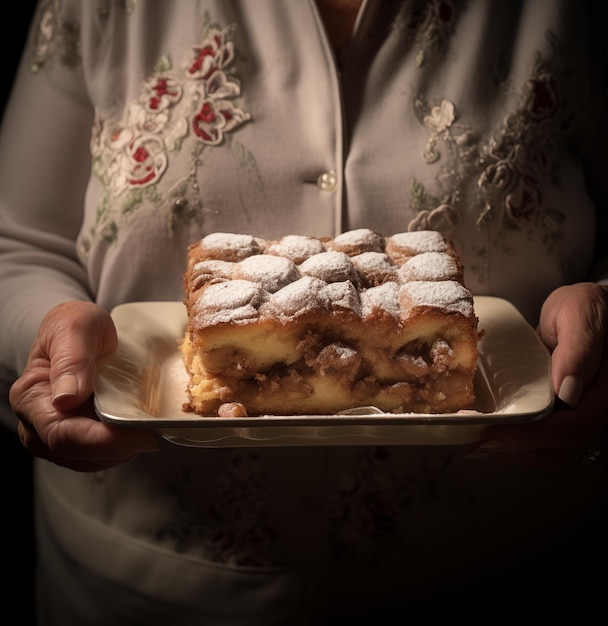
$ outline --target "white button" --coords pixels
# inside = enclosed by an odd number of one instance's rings
[[[332,192],[336,190],[338,182],[337,176],[335,172],[331,170],[320,175],[317,180],[317,186],[321,191]]]

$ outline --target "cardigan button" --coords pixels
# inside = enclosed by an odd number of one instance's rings
[[[317,185],[319,190],[327,192],[332,192],[336,190],[338,184],[338,180],[337,176],[335,172],[330,170],[320,175],[317,180]]]

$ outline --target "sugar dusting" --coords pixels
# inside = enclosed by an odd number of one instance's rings
[[[351,261],[349,256],[342,252],[332,251],[328,251],[322,253],[313,255],[299,265],[299,270],[302,275],[307,275],[314,276],[326,282],[336,282],[348,280],[356,281],[358,277],[356,269]]]
[[[287,319],[307,312],[314,308],[324,305],[323,287],[327,286],[325,282],[317,278],[309,276],[305,276],[285,287],[272,295],[270,299],[267,311],[269,315],[275,315],[280,318]]]
[[[463,285],[456,281],[410,281],[412,282],[403,283],[400,288],[400,294],[404,295],[411,301],[414,306],[428,306],[443,309],[447,311],[458,312],[465,316],[469,316],[473,314],[473,306],[471,294]]]
[[[333,311],[342,310],[355,312],[360,318],[361,314],[361,303],[358,292],[352,282],[348,281],[333,282],[325,286],[323,290],[323,294],[328,304]]]
[[[300,278],[300,275],[296,266],[293,262],[286,258],[267,254],[258,254],[246,258],[237,265],[237,269],[234,275],[238,278],[248,280],[253,282],[257,282],[266,290],[273,293]]]
[[[220,260],[210,259],[212,260],[200,261],[195,264],[192,269],[192,274],[198,279],[207,280],[220,278],[225,279],[231,279],[236,264],[229,262]]]
[[[453,257],[445,253],[437,252],[423,252],[412,257],[404,263],[399,272],[400,276],[404,282],[415,280],[429,281],[452,280],[458,277],[459,271],[458,265]]]
[[[267,253],[284,257],[296,264],[300,264],[310,256],[321,253],[325,250],[323,244],[319,239],[307,236],[297,235],[287,235],[269,246],[266,251]]]
[[[401,233],[393,235],[390,239],[397,247],[407,250],[414,254],[433,251],[440,252],[445,252],[448,248],[447,244],[440,232],[424,230],[425,231],[414,231]]]
[[[384,249],[384,238],[370,229],[360,228],[345,232],[340,234],[334,238],[330,245],[335,250],[348,252],[352,250],[358,253],[366,251],[382,252]]]
[[[362,315],[364,319],[379,312],[384,312],[398,319],[401,313],[399,297],[399,285],[395,282],[388,282],[379,286],[368,289],[361,293],[362,311]]]
[[[226,260],[240,260],[252,255],[262,252],[260,240],[250,235],[217,232],[209,234],[200,241],[201,247],[209,252],[215,252],[218,256],[218,258],[227,257]]]
[[[324,242],[315,238],[292,235],[273,243],[245,235],[218,233],[206,236],[199,244],[207,260],[194,264],[195,288],[200,289],[194,309],[196,323],[202,327],[226,323],[242,323],[266,319],[285,321],[313,310],[333,312],[348,311],[364,319],[379,314],[393,316],[396,320],[408,318],[410,307],[427,306],[460,313],[468,317],[473,315],[473,296],[459,281],[459,268],[455,259],[446,253],[448,246],[440,232],[421,231],[398,234],[386,239],[368,229],[358,229]],[[390,241],[391,246],[409,251],[402,266],[391,257],[385,244]]]
[[[258,316],[258,309],[267,298],[268,294],[262,287],[255,283],[243,280],[233,280],[229,281],[212,283],[203,291],[196,301],[193,312],[196,320],[202,326],[208,326],[225,323],[241,323],[255,320]]]
[[[367,251],[351,257],[351,261],[356,268],[365,284],[375,286],[383,283],[389,280],[396,280],[397,267],[392,262],[388,255],[382,252]]]

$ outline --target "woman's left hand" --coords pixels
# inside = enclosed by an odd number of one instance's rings
[[[509,425],[496,425],[483,432],[479,446],[466,456],[470,458],[492,458],[546,466],[591,461],[602,453],[608,455],[608,448],[602,450],[602,446],[608,445],[608,286],[594,283],[579,283],[558,288],[550,294],[542,308],[538,328],[538,335],[551,352],[551,379],[556,398],[554,410],[549,416],[533,422]]]

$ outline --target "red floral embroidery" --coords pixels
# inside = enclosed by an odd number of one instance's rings
[[[206,100],[203,104],[198,113],[194,116],[192,124],[194,133],[203,141],[209,144],[216,145],[222,142],[224,133],[228,132],[243,121],[242,111],[237,108],[229,101],[220,101]]]
[[[191,77],[206,80],[210,78],[215,72],[225,67],[232,62],[234,55],[233,43],[227,39],[227,30],[221,31],[214,29],[207,38],[207,42],[203,45],[194,47],[193,52],[193,58],[189,66],[188,71]]]
[[[228,76],[224,70],[234,61],[234,48],[231,39],[232,29],[211,28],[205,41],[189,50],[183,70],[154,74],[144,84],[139,99],[129,105],[120,124],[111,128],[99,120],[92,144],[93,154],[102,166],[98,171],[103,172],[104,182],[115,196],[131,188],[140,188],[158,183],[167,167],[169,153],[177,149],[191,128],[193,136],[206,145],[217,146],[223,142],[225,135],[250,119],[250,115],[237,106],[234,101],[240,94],[240,85],[231,72]]]
[[[164,171],[166,164],[166,158],[161,144],[153,138],[144,138],[137,139],[129,145],[129,150],[127,154],[130,158],[130,162],[127,166],[130,174],[128,180],[129,184],[133,186],[143,186],[157,179],[159,172]]]
[[[182,88],[175,79],[167,76],[160,76],[153,79],[153,81],[147,84],[148,95],[144,96],[147,108],[151,112],[158,112],[163,110],[174,104],[180,100],[183,92]]]

